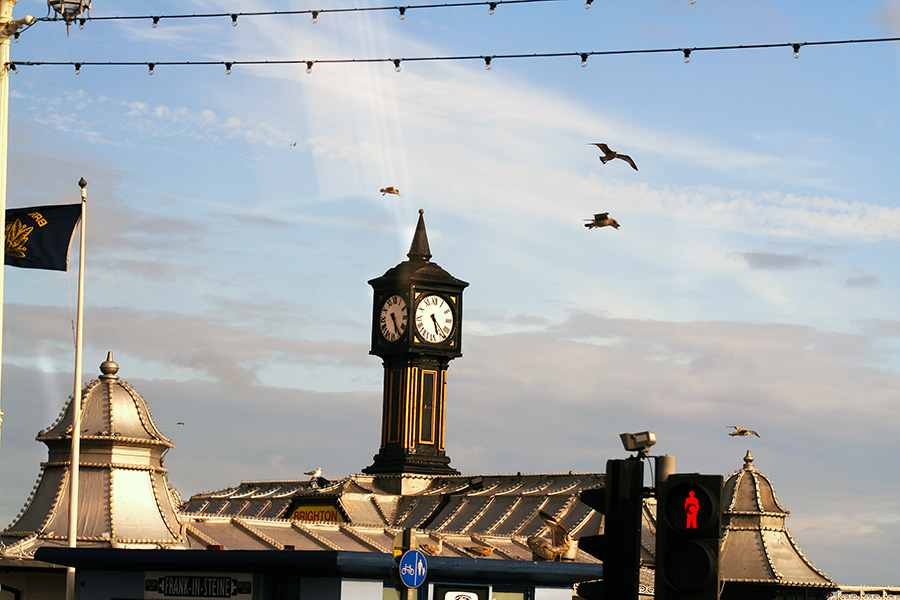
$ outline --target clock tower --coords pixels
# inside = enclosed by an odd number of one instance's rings
[[[368,474],[457,474],[444,450],[444,424],[446,373],[449,361],[461,355],[462,325],[462,291],[469,284],[455,278],[432,261],[421,209],[407,260],[390,269],[383,275],[368,282],[374,289],[371,354],[382,357],[384,369],[383,408],[381,445],[372,465],[362,470]]]

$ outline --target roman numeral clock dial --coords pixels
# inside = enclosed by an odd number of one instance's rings
[[[405,332],[407,327],[408,315],[406,300],[400,295],[394,294],[385,300],[380,309],[379,324],[380,331],[385,340],[392,342],[397,341]]]
[[[415,313],[415,324],[417,334],[425,341],[432,343],[440,343],[448,339],[453,329],[454,323],[454,313],[447,300],[440,296],[432,294],[423,297],[416,306]]]

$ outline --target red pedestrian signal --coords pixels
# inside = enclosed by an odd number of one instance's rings
[[[723,479],[721,475],[681,474],[672,474],[658,487],[657,495],[656,595],[658,600],[716,600],[718,596],[718,564],[722,514],[721,502]]]

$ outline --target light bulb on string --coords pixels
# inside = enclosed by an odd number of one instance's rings
[[[154,70],[155,64],[153,63],[148,63],[148,75],[152,75],[151,76],[154,74]]]
[[[78,30],[83,30],[86,22],[86,19],[83,18],[79,20]]]
[[[584,6],[585,9],[590,9],[591,5],[593,0],[587,0]]]
[[[397,73],[401,72],[401,64],[400,66],[401,60],[399,59],[393,59],[394,69]]]
[[[238,23],[238,15],[236,14],[231,14],[232,25],[233,27],[237,27]]]
[[[157,28],[159,24],[160,18],[161,17],[155,16],[153,17],[152,18],[152,28]]]
[[[696,3],[696,0],[690,0],[689,4],[690,3],[692,5]]]
[[[489,9],[488,13],[489,15],[493,15],[497,6],[497,2],[490,2],[489,5]]]
[[[802,45],[794,43],[796,44],[792,44],[793,52],[793,58],[797,59],[799,58],[800,46]]]
[[[19,41],[20,32],[15,32],[14,35],[14,43],[18,43]]]
[[[488,57],[484,57],[485,65],[485,70],[491,70],[491,63],[492,57],[486,56]]]
[[[684,63],[688,63],[690,62],[690,58],[691,50],[689,49],[685,49],[683,50],[684,56],[684,60],[683,58]]]
[[[319,14],[318,11],[312,11],[311,16],[312,14],[311,22],[315,24],[316,22],[317,24],[318,14]]]
[[[313,66],[313,62],[311,61],[307,61],[306,64],[306,72],[307,74],[311,74]]]
[[[9,70],[13,71],[12,72],[17,74],[18,72],[18,70],[15,63],[9,63]]]
[[[230,75],[232,72],[232,63],[230,62],[226,62],[225,65],[225,71],[226,75]]]
[[[581,53],[581,67],[585,67],[587,66],[588,54],[586,53]]]
[[[406,7],[398,7],[399,15],[399,19],[403,21],[406,17]]]
[[[81,70],[81,63],[75,63],[74,66],[75,74],[78,75],[80,74]]]

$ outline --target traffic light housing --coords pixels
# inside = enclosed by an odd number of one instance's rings
[[[643,463],[640,458],[633,457],[628,459],[607,461],[604,486],[580,492],[581,501],[604,515],[604,534],[582,537],[578,540],[579,549],[603,561],[603,581],[581,583],[577,589],[577,595],[588,600],[638,600],[641,542],[641,527],[643,503]]]
[[[723,477],[719,475],[689,474],[672,474],[657,487],[657,521],[655,590],[657,600],[718,600],[720,587],[719,565],[722,519],[722,500]]]

